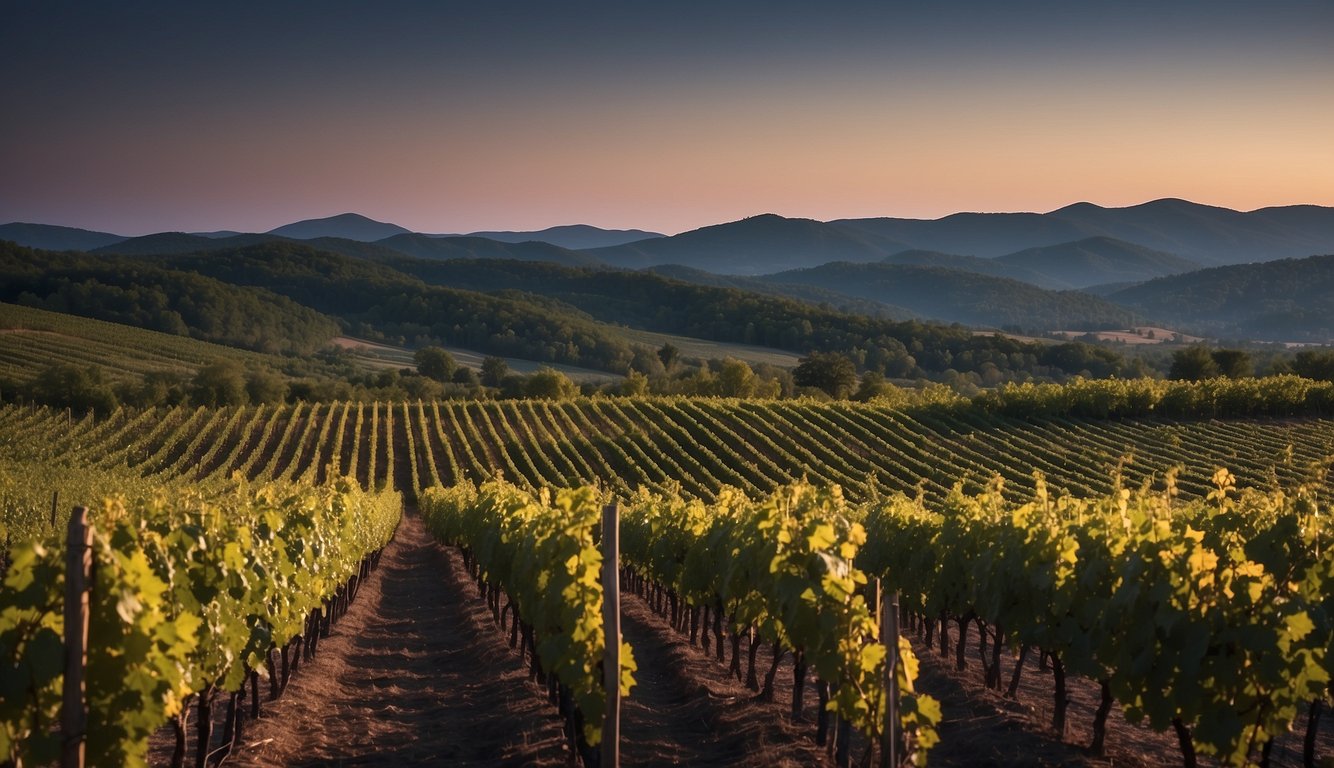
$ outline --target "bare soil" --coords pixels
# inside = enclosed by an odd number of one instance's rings
[[[622,600],[623,634],[632,647],[639,668],[636,686],[623,706],[622,757],[624,765],[755,766],[811,766],[827,764],[823,751],[807,737],[807,727],[790,723],[781,704],[756,702],[754,693],[727,673],[727,667],[688,643],[688,637],[675,632],[641,600],[627,593]]]
[[[978,634],[975,625],[969,629],[965,670],[957,670],[954,653],[958,624],[951,623],[950,652],[947,658],[940,655],[938,635],[932,648],[925,645],[917,634],[910,635],[920,665],[918,688],[942,700],[941,741],[930,754],[931,766],[1095,766],[1138,767],[1182,765],[1182,756],[1174,731],[1156,732],[1143,723],[1128,722],[1119,704],[1114,704],[1108,719],[1105,756],[1094,756],[1087,748],[1092,739],[1092,723],[1101,699],[1096,681],[1069,675],[1066,681],[1069,700],[1066,729],[1062,739],[1051,726],[1054,707],[1054,677],[1050,669],[1043,669],[1036,648],[1027,657],[1015,699],[1003,697],[1018,659],[1015,649],[1007,648],[1001,654],[1002,693],[985,688],[983,668],[977,651]],[[1270,765],[1276,766],[1301,766],[1307,714],[1302,710],[1292,731],[1275,739]],[[1317,745],[1317,760],[1334,754],[1334,719],[1326,715],[1321,721]],[[1200,754],[1200,766],[1217,765],[1217,761]]]
[[[295,676],[281,700],[268,708],[246,734],[244,750],[227,762],[240,766],[517,765],[549,766],[566,765],[567,756],[559,718],[537,686],[528,682],[527,669],[492,625],[490,615],[468,581],[458,555],[433,543],[417,516],[408,515],[355,604],[320,645],[318,657]]]

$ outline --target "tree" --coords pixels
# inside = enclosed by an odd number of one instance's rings
[[[279,403],[285,400],[288,392],[288,384],[282,376],[268,369],[256,369],[246,374],[246,392],[251,403]]]
[[[852,361],[842,354],[831,352],[829,353],[813,353],[800,359],[798,365],[793,372],[795,386],[817,388],[836,398],[846,398],[858,384],[856,369]]]
[[[649,381],[646,375],[636,370],[631,370],[627,375],[625,381],[621,383],[616,387],[616,391],[621,395],[627,397],[639,397],[648,394],[649,388]]]
[[[471,368],[464,366],[460,366],[455,372],[452,378],[453,383],[471,387],[476,387],[481,383],[477,373]]]
[[[249,398],[244,372],[237,362],[223,360],[201,367],[192,381],[191,396],[195,404],[211,407],[246,404]]]
[[[1220,374],[1232,379],[1243,378],[1253,376],[1254,368],[1250,354],[1242,350],[1219,349],[1212,352],[1211,356]]]
[[[413,357],[418,371],[421,375],[439,382],[449,382],[456,367],[456,363],[453,357],[443,348],[436,346],[428,346],[417,350]]]
[[[1334,352],[1328,351],[1304,350],[1297,353],[1291,363],[1291,370],[1298,375],[1308,378],[1317,380],[1334,381]]]
[[[147,407],[165,405],[179,405],[187,399],[188,395],[185,390],[185,381],[179,374],[167,371],[151,371],[145,374],[139,386],[132,388],[132,393],[122,398],[136,406]]]
[[[675,363],[679,360],[680,352],[678,348],[669,342],[663,345],[658,351],[657,355],[665,370],[670,373]]]
[[[118,404],[115,394],[103,378],[102,370],[97,365],[83,368],[70,364],[53,364],[40,372],[31,386],[30,394],[33,399],[50,405],[67,407],[76,412],[94,411],[104,415],[115,409]]]
[[[754,373],[748,364],[735,358],[728,357],[722,361],[717,375],[716,384],[718,394],[725,397],[745,398],[754,396],[758,382]]]
[[[530,398],[539,399],[562,400],[571,399],[579,393],[578,387],[564,374],[550,367],[543,367],[528,377],[524,387],[524,395]]]
[[[873,371],[869,371],[862,376],[860,384],[852,399],[862,402],[868,402],[877,398],[893,396],[898,394],[898,388],[887,382],[882,374]]]
[[[491,387],[499,387],[504,379],[509,375],[509,366],[503,358],[495,356],[487,356],[482,360],[480,368],[480,379],[482,384]]]
[[[1219,368],[1207,345],[1192,345],[1173,353],[1171,365],[1168,376],[1172,379],[1195,381],[1213,377],[1219,375]]]

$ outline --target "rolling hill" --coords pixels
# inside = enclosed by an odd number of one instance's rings
[[[908,244],[909,248],[990,258],[1030,247],[1073,241],[1097,234],[1072,223],[1056,219],[1046,214],[1026,213],[957,213],[935,220],[903,219],[891,217],[835,220],[829,223],[854,231],[860,231]]]
[[[107,255],[138,256],[155,256],[182,253],[219,250],[282,240],[283,238],[266,234],[242,234],[220,237],[179,232],[163,232],[124,240],[90,250],[91,253]]]
[[[437,260],[460,259],[503,259],[527,261],[544,261],[571,266],[593,266],[599,263],[596,259],[589,255],[544,242],[533,241],[505,242],[480,237],[466,236],[433,237],[414,233],[398,235],[378,241],[377,245],[417,258]]]
[[[369,242],[377,241],[400,234],[410,233],[411,231],[398,225],[377,221],[356,213],[345,213],[329,217],[305,220],[281,226],[269,231],[268,234],[303,240],[325,237],[334,237]]]
[[[1134,312],[1084,293],[1050,291],[1016,280],[945,268],[888,264],[859,264],[836,262],[813,268],[783,272],[763,277],[766,282],[808,285],[903,307],[924,317],[940,321],[1035,332],[1064,328],[1087,330],[1125,326],[1132,323]]]
[[[781,296],[845,312],[864,314],[898,320],[917,319],[918,315],[906,309],[807,285],[772,283],[756,277],[721,275],[679,265],[662,265],[648,268],[643,271],[675,280],[699,285],[734,289]]]
[[[1078,203],[1047,213],[961,213],[934,220],[886,218],[842,219],[830,223],[911,244],[915,248],[988,257],[994,257],[1029,248],[1053,245],[1095,237],[1111,237],[1154,250],[1163,251],[1209,266],[1305,256],[1334,250],[1334,208],[1311,206],[1277,207],[1244,212],[1169,198],[1121,208],[1107,208],[1090,203]]]
[[[908,266],[934,267],[975,273],[1018,280],[1047,288],[1063,288],[1068,286],[1060,285],[1047,276],[1021,266],[1006,264],[995,259],[944,253],[936,251],[914,249],[896,253],[883,259],[881,263]]]
[[[1136,282],[1200,269],[1200,264],[1165,252],[1156,251],[1110,237],[1095,237],[1068,243],[1028,249],[994,258],[997,263],[1041,276],[1044,281],[1026,280],[1045,287],[1064,289],[1077,289],[1114,282]]]
[[[908,247],[882,237],[808,219],[787,218],[771,214],[764,214],[729,223],[706,227],[669,237],[656,238],[609,248],[592,249],[585,252],[608,264],[630,268],[675,264],[727,275],[756,275],[832,261],[871,262]]]
[[[8,240],[23,246],[55,251],[76,250],[91,250],[125,240],[125,236],[76,228],[41,224],[15,222],[0,225],[0,240]]]
[[[1107,295],[1109,300],[1158,319],[1204,335],[1267,340],[1334,343],[1334,255],[1329,255],[1214,268],[1149,281]]]
[[[481,231],[468,233],[467,237],[477,237],[507,243],[538,242],[546,243],[573,250],[579,250],[614,246],[654,238],[665,237],[660,233],[635,229],[621,230],[611,230],[585,225],[566,225],[552,227],[537,231]]]

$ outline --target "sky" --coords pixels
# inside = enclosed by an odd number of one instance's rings
[[[297,220],[352,211],[429,233],[535,229],[577,223],[673,233],[765,212],[820,219],[875,216],[935,218],[959,211],[1049,211],[1080,200],[1118,207],[1169,196],[1244,210],[1287,204],[1334,204],[1334,2],[1137,2],[925,2],[637,2],[449,2],[83,2],[10,0],[0,31],[0,222],[28,221],[136,235],[159,231],[266,230]]]

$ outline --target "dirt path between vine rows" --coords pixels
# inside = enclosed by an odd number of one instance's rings
[[[433,543],[416,514],[408,514],[383,557],[380,568],[362,588],[354,605],[320,645],[318,656],[295,675],[281,701],[266,705],[259,721],[247,724],[241,750],[226,761],[228,766],[386,766],[390,765],[541,766],[572,765],[556,709],[546,701],[545,689],[527,680],[527,666],[494,623],[456,551]],[[808,766],[825,764],[823,752],[778,716],[779,707],[752,703],[752,694],[632,597],[623,605],[623,630],[639,664],[638,683],[622,707],[622,765],[760,766]]]
[[[355,604],[320,645],[318,656],[294,677],[280,702],[267,706],[260,720],[246,731],[243,750],[226,762],[239,766],[566,765],[566,752],[559,719],[536,686],[528,682],[526,668],[492,625],[489,613],[468,582],[457,555],[433,543],[418,517],[408,514],[383,556],[378,570],[361,591]]]
[[[622,594],[622,631],[638,662],[637,684],[622,707],[622,763],[627,766],[656,765],[711,766],[826,766],[824,752],[783,716],[781,705],[753,702],[754,693],[728,674],[726,668],[694,647],[634,595]]]

